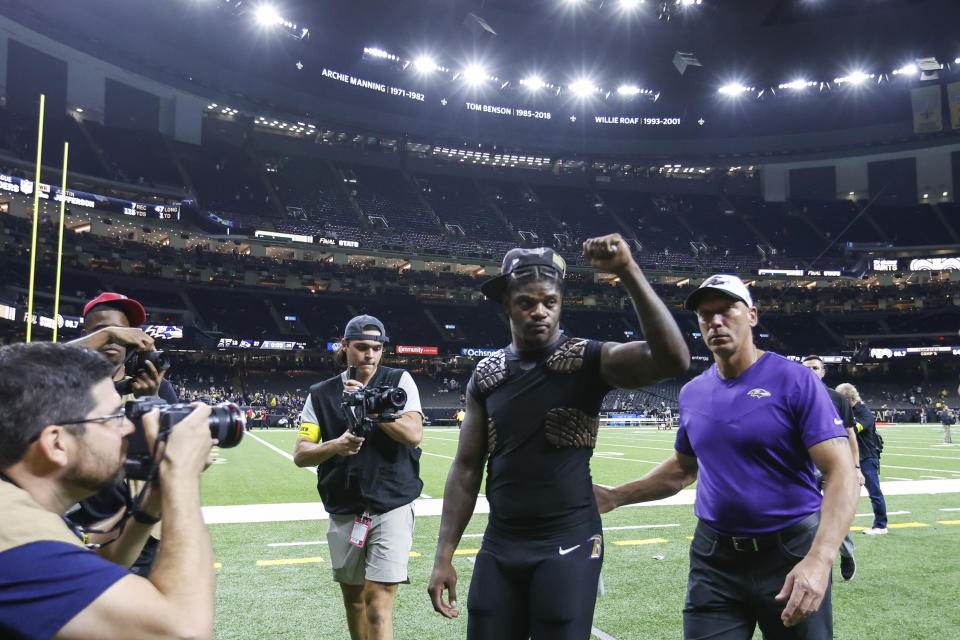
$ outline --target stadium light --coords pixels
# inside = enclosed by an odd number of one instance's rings
[[[478,64],[472,64],[465,68],[462,73],[463,78],[466,83],[470,85],[475,86],[482,84],[491,78],[490,77],[484,67]]]
[[[521,80],[520,84],[524,86],[529,90],[534,92],[539,90],[547,86],[540,76],[533,75],[528,77]]]
[[[586,78],[579,78],[567,87],[575,96],[583,98],[599,90],[599,88],[590,80]]]
[[[283,21],[276,8],[268,4],[260,4],[255,10],[255,18],[260,25],[266,27],[273,26],[282,23]]]
[[[399,62],[400,58],[399,57],[380,48],[376,47],[364,47],[363,51],[363,55],[369,58],[388,60],[394,62]]]
[[[857,70],[845,76],[835,78],[834,82],[839,85],[847,83],[856,86],[861,84],[868,79],[875,77],[875,74],[868,74],[860,70]]]
[[[796,79],[796,80],[778,85],[778,89],[789,89],[799,91],[817,85],[817,83],[813,81],[809,81],[802,79]]]
[[[914,63],[910,63],[893,71],[893,75],[916,75],[919,71],[919,67]]]
[[[719,88],[718,92],[724,95],[731,96],[737,96],[748,91],[752,91],[753,87],[747,87],[738,83],[729,83]]]
[[[620,9],[626,11],[630,11],[635,9],[639,6],[643,4],[645,0],[620,0],[619,5]]]
[[[618,87],[617,93],[622,96],[635,96],[640,94],[641,92],[640,88],[635,85],[629,85],[625,84]]]
[[[412,62],[415,70],[421,73],[430,73],[439,69],[439,68],[434,59],[428,55],[421,55]]]

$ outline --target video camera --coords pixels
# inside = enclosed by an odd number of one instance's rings
[[[341,407],[347,422],[349,431],[354,435],[363,437],[372,430],[376,423],[389,422],[395,421],[400,417],[399,413],[406,404],[407,394],[401,387],[379,386],[343,391]],[[350,367],[348,375],[351,379],[356,379],[356,367]],[[377,418],[371,418],[369,414],[376,414]]]
[[[145,435],[142,417],[154,409],[160,410],[159,431],[156,441],[158,443],[167,439],[175,425],[194,410],[189,404],[169,404],[156,397],[149,397],[127,402],[124,409],[127,417],[135,426],[135,430],[129,437],[126,461],[124,467],[127,479],[142,480],[152,479],[154,468],[160,462],[156,457],[156,448],[151,451]],[[225,448],[236,446],[241,441],[245,425],[245,416],[236,404],[225,402],[211,407],[211,413],[208,420],[211,437],[218,439],[218,447]]]
[[[123,395],[127,395],[133,393],[133,383],[135,379],[146,367],[147,361],[151,362],[159,373],[166,371],[170,368],[171,364],[170,360],[164,351],[135,351],[129,355],[124,364],[126,378],[115,382],[115,388],[118,394]]]

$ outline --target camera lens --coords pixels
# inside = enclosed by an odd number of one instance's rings
[[[209,417],[209,424],[212,437],[218,439],[218,447],[227,448],[235,446],[241,441],[245,425],[245,417],[238,407],[234,403],[225,402],[212,407],[211,413]]]
[[[394,388],[389,391],[386,398],[387,402],[385,403],[387,408],[398,410],[402,409],[406,405],[407,396],[406,392],[401,388]]]

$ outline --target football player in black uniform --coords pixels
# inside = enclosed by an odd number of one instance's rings
[[[456,573],[450,561],[474,509],[487,459],[486,495],[490,505],[489,523],[476,561],[468,599],[468,639],[518,639],[583,640],[589,637],[603,552],[602,528],[592,488],[589,461],[596,442],[602,398],[612,388],[637,388],[683,373],[689,365],[689,352],[679,328],[642,273],[619,233],[587,240],[582,251],[593,266],[618,276],[630,295],[646,340],[626,343],[604,342],[563,335],[559,330],[565,261],[549,248],[510,250],[504,258],[501,275],[484,283],[482,290],[490,300],[504,305],[510,319],[512,343],[479,363],[468,384],[466,416],[461,431],[457,454],[446,483],[438,548],[428,591],[435,609],[446,617],[457,617]],[[443,590],[449,591],[449,605],[443,600]]]

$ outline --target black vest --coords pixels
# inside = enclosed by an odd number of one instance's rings
[[[317,467],[318,490],[326,511],[337,515],[369,513],[381,514],[410,503],[421,495],[423,484],[419,477],[419,460],[422,450],[395,441],[375,426],[355,456],[334,455]],[[348,426],[341,407],[343,388],[342,376],[338,375],[312,386],[309,391],[314,410],[319,422],[322,442],[341,437]],[[404,370],[380,366],[368,383],[369,387],[384,386],[397,386]]]

